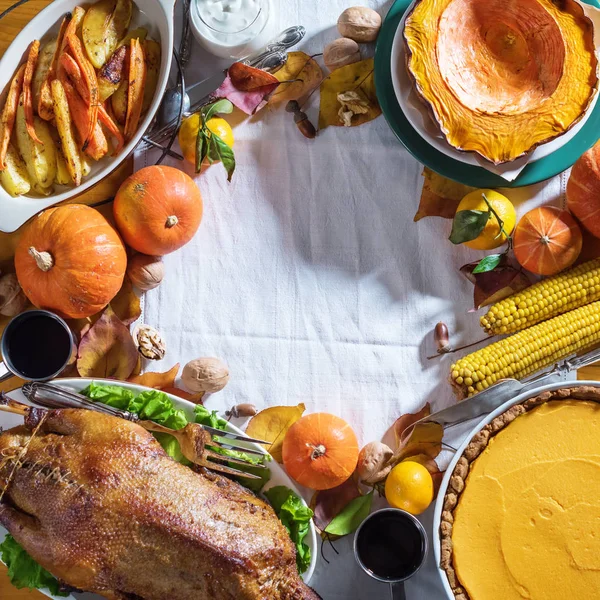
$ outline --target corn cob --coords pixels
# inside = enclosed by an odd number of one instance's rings
[[[489,335],[512,333],[600,299],[600,259],[595,259],[541,281],[494,304],[480,320],[481,325]]]
[[[540,323],[485,347],[462,358],[451,366],[450,381],[459,399],[469,397],[502,379],[509,378],[521,379],[537,371],[544,369],[573,354],[588,350],[600,344],[600,300]]]

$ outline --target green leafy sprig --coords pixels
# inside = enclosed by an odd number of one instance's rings
[[[195,167],[196,173],[200,172],[204,159],[207,159],[210,165],[217,161],[221,161],[226,170],[228,177],[228,181],[231,181],[236,165],[234,153],[232,149],[223,140],[223,139],[209,129],[207,125],[208,121],[217,114],[230,114],[233,110],[233,104],[228,100],[222,99],[204,106],[199,110],[200,124],[196,140],[196,162]]]
[[[482,193],[482,197],[487,206],[487,210],[483,211],[479,210],[464,210],[457,212],[454,219],[451,233],[449,239],[454,244],[459,244],[474,240],[480,235],[491,218],[495,218],[498,224],[499,230],[495,238],[497,239],[504,235],[507,241],[507,249],[503,252],[486,256],[479,262],[473,271],[474,274],[489,272],[495,269],[501,262],[503,257],[509,252],[512,247],[512,236],[505,230],[504,223],[488,199],[485,193]]]

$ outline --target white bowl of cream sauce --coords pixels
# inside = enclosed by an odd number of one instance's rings
[[[227,58],[239,59],[262,49],[275,35],[274,27],[275,19],[273,0],[192,0],[190,11],[191,24],[193,33],[202,46],[214,55]]]

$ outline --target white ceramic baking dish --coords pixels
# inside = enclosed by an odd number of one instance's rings
[[[134,0],[134,9],[131,27],[147,27],[150,37],[160,42],[162,54],[159,78],[153,102],[140,125],[136,134],[117,156],[108,156],[97,162],[92,162],[91,172],[78,187],[55,186],[55,192],[47,197],[21,196],[12,198],[0,185],[0,231],[12,232],[41,210],[57,203],[70,199],[88,189],[110,173],[130,155],[149,126],[159,106],[167,84],[171,64],[174,33],[173,17],[175,0]],[[27,24],[14,40],[0,60],[0,106],[2,106],[7,93],[8,85],[19,65],[25,61],[28,48],[34,39],[42,39],[57,33],[63,16],[84,2],[80,0],[55,0]]]
[[[566,381],[545,385],[525,392],[506,402],[479,422],[467,435],[455,454],[447,469],[439,490],[434,510],[432,538],[432,544],[434,551],[434,557],[437,570],[441,578],[447,600],[456,600],[444,570],[440,567],[441,555],[441,542],[439,533],[442,510],[449,481],[456,464],[473,437],[485,426],[491,422],[494,418],[503,413],[511,407],[524,401],[529,398],[537,396],[543,392],[567,387],[584,386],[600,387],[600,381]]]

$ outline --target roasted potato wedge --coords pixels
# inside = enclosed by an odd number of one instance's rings
[[[27,131],[22,95],[17,109],[16,124],[16,138],[18,151],[25,162],[31,185],[36,184],[44,188],[48,188],[53,183],[56,172],[56,149],[52,139],[48,123],[35,116],[34,121],[35,132],[42,143],[34,142]]]
[[[142,110],[144,93],[146,78],[146,65],[144,53],[142,46],[138,39],[132,39],[130,43],[130,55],[127,107],[126,121],[124,129],[124,134],[125,140],[129,140],[133,138],[138,128],[140,118]]]
[[[130,29],[126,34],[124,38],[119,42],[118,47],[125,46],[129,47],[131,39],[135,39],[136,38],[140,40],[140,42],[144,42],[148,34],[147,29],[140,27],[138,28]]]
[[[128,47],[124,45],[118,48],[111,56],[99,72],[97,78],[98,80],[99,94],[100,101],[103,102],[115,93],[119,86],[126,76],[126,70]]]
[[[59,185],[71,185],[73,182],[70,176],[66,160],[62,152],[62,148],[57,148],[56,156],[57,158],[57,168],[55,178],[55,183]]]
[[[119,42],[124,36],[130,23],[132,11],[132,0],[100,0],[92,5],[87,11],[83,21],[82,32],[82,37],[88,57],[96,69],[101,69],[117,47]]]
[[[44,44],[40,50],[36,67],[32,81],[33,106],[37,111],[40,101],[42,85],[47,78],[51,68],[54,57],[58,44],[58,39],[55,38]]]
[[[128,80],[126,76],[121,83],[114,94],[110,98],[112,108],[115,119],[121,125],[125,125],[127,112],[128,90]]]
[[[54,80],[51,84],[51,88],[57,129],[60,137],[62,150],[67,163],[67,167],[71,178],[76,186],[80,185],[82,177],[82,171],[81,158],[77,144],[75,140],[72,121],[65,91],[63,86],[60,80]]]
[[[54,192],[54,189],[52,185],[48,187],[43,187],[36,183],[32,185],[32,191],[39,195],[44,196],[48,196]]]
[[[91,164],[85,155],[81,155],[80,159],[81,163],[82,172],[82,176],[85,177],[89,175],[91,171]]]
[[[22,158],[12,144],[9,144],[6,156],[6,167],[0,174],[0,182],[5,190],[13,196],[17,196],[28,193],[31,188],[27,168]]]
[[[146,64],[146,78],[143,97],[142,114],[147,111],[154,97],[158,81],[161,61],[161,48],[159,43],[153,40],[146,39],[143,44],[144,55]]]

